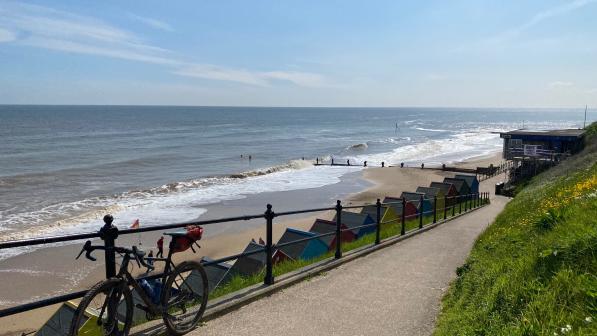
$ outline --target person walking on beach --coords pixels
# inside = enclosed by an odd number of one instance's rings
[[[157,242],[157,245],[158,251],[156,255],[157,258],[163,258],[163,246],[164,238],[162,237],[161,236]]]
[[[154,262],[153,257],[154,257],[153,252],[154,251],[150,250],[148,255],[146,259],[146,261],[147,265],[153,267]],[[151,268],[149,266],[147,269],[147,272],[150,272],[151,270]]]

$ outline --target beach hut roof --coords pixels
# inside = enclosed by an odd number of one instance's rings
[[[454,185],[458,192],[460,192],[464,183],[468,188],[468,185],[465,180],[457,178],[444,178],[444,182],[446,183],[450,183]]]
[[[346,225],[347,228],[351,229],[355,227],[375,222],[368,214],[358,213],[346,211],[342,211],[341,216],[341,220],[342,224]],[[356,229],[352,231],[357,234],[360,229]],[[336,221],[336,215],[333,220]]]
[[[402,213],[402,198],[387,196],[383,199],[383,203],[395,203],[396,204],[389,205],[393,207],[396,213],[399,217]],[[407,210],[409,206],[416,210],[416,206],[411,201],[407,200],[406,199],[406,204]],[[399,203],[395,202],[401,202]],[[408,210],[407,213],[408,215]]]
[[[362,208],[361,213],[369,215],[372,219],[376,219],[377,215],[377,206],[372,204],[373,205],[368,205]],[[390,205],[382,205],[381,208],[381,216],[383,217],[386,212],[390,207]],[[385,203],[385,198],[384,201]]]
[[[66,302],[60,306],[60,307],[35,334],[37,336],[57,336],[68,335],[70,331],[69,330],[76,308],[76,304],[75,306],[72,302]]]
[[[282,244],[291,242],[309,237],[313,237],[317,234],[314,233],[291,228],[287,228],[277,244]],[[280,250],[293,259],[299,259],[309,242],[310,241],[303,241],[301,242],[281,247]]]
[[[452,183],[440,182],[431,182],[430,187],[438,188],[443,191],[445,195],[448,195],[449,191],[453,186],[453,184]]]
[[[266,256],[264,252],[262,252],[238,258],[232,266],[230,270],[231,273],[237,273],[243,275],[251,275],[259,272],[263,267],[266,261]],[[243,252],[244,253],[256,251],[264,248],[264,245],[259,244],[253,241],[251,241],[247,246]]]
[[[328,233],[335,232],[336,228],[336,222],[320,219],[316,219],[309,231],[318,234],[323,234]],[[319,239],[323,241],[327,246],[331,246],[332,243],[335,237],[332,234],[327,236],[319,237]],[[341,226],[342,230],[346,228],[346,226],[342,224]]]
[[[457,174],[456,173],[455,178],[465,180],[469,188],[473,188],[473,185],[476,180],[478,184],[478,181],[476,175],[461,174]]]
[[[223,263],[212,264],[204,267],[208,279],[209,289],[210,292],[214,290],[216,286],[220,283],[232,266],[231,264],[221,262]],[[205,256],[201,258],[201,263],[210,262],[214,260],[206,256]]]
[[[425,193],[417,192],[402,192],[401,197],[402,198],[403,196],[406,200],[413,201],[420,201],[421,197],[421,196],[425,197]]]
[[[440,188],[432,187],[420,187],[422,186],[418,187],[416,191],[419,193],[423,193],[429,197],[429,196],[434,197],[432,196],[437,196],[440,194],[441,190]]]

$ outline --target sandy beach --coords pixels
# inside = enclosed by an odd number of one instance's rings
[[[24,300],[36,299],[51,295],[87,288],[103,278],[103,265],[99,262],[93,263],[85,259],[73,260],[82,245],[78,244],[43,249],[5,260],[0,263],[0,272],[4,283],[11,284],[0,289],[0,306],[6,307],[18,304]],[[419,186],[426,186],[433,181],[441,181],[444,176],[451,176],[455,173],[438,170],[413,168],[385,167],[387,168],[369,168],[357,173],[361,182],[353,182],[352,186],[357,191],[348,193],[348,189],[338,192],[346,205],[373,203],[379,198],[386,196],[399,196],[402,191],[413,191]],[[250,240],[265,237],[265,226],[262,220],[239,223],[241,227],[234,230],[225,230],[215,235],[207,235],[200,243],[202,247],[198,254],[193,255],[190,251],[176,255],[176,260],[189,259],[199,259],[202,255],[217,258],[241,252]],[[51,316],[58,306],[39,309],[0,320],[2,328],[0,335],[19,335],[24,331],[35,330]],[[277,241],[287,227],[292,227],[307,230],[316,218],[330,219],[334,216],[332,211],[285,218],[276,218],[274,228],[274,241]],[[297,200],[296,196],[284,206],[279,206],[278,200],[284,199],[275,192],[258,199],[260,207],[269,201],[279,211],[311,207],[312,203],[323,201],[315,196],[309,201]],[[151,232],[139,237],[122,237],[118,239],[118,244],[123,246],[135,244],[141,241],[145,249],[151,248],[161,232]],[[457,165],[465,167],[487,166],[499,164],[501,160],[501,153],[465,161]],[[221,204],[214,207],[211,216],[224,216],[226,212],[226,204]],[[259,213],[264,210],[255,204],[247,204],[247,213]],[[306,196],[316,194],[318,189],[308,189],[301,192]],[[332,202],[318,206],[334,206]],[[210,230],[211,226],[206,226],[206,232]]]

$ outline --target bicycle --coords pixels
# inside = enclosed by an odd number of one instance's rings
[[[148,260],[165,262],[164,269],[161,280],[159,303],[155,303],[143,287],[131,274],[128,269],[130,260],[134,260],[139,267],[143,266],[150,270],[155,269],[145,261],[145,253],[134,246],[130,249],[119,247],[113,247],[114,251],[123,257],[119,271],[115,277],[99,282],[88,291],[79,304],[73,316],[69,336],[95,335],[127,336],[131,328],[133,312],[133,301],[131,287],[136,290],[143,302],[134,307],[144,310],[148,317],[162,316],[164,323],[171,335],[182,335],[193,329],[199,322],[206,308],[208,296],[208,282],[206,274],[201,264],[194,261],[185,261],[176,266],[172,261],[172,255],[177,252],[183,251],[189,248],[196,254],[193,244],[200,248],[196,240],[188,236],[189,228],[184,232],[167,232],[163,234],[171,236],[167,258],[146,258]],[[95,250],[107,250],[104,245],[92,245],[91,241],[87,241],[78,255],[77,259],[85,252],[85,257],[90,260],[97,261],[91,254]],[[195,227],[200,229],[199,240],[203,228]]]

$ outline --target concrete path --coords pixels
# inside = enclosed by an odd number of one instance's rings
[[[281,335],[285,336],[296,335],[430,335],[433,331],[442,296],[455,276],[455,269],[463,264],[476,238],[493,220],[508,201],[502,197],[492,197],[492,204],[484,208],[392,246],[343,265],[323,275],[298,284],[259,300],[207,323],[189,335],[205,336],[210,335]]]

